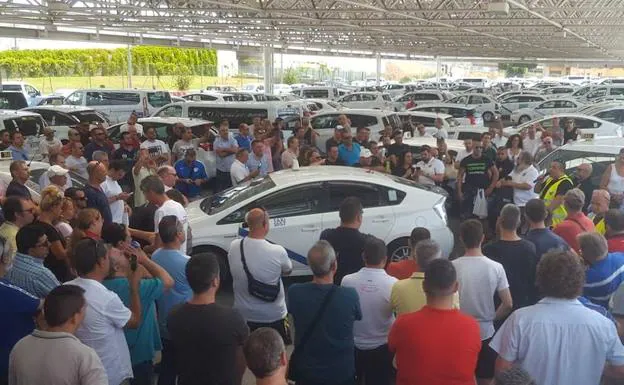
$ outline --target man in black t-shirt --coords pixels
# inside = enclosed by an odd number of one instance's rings
[[[370,149],[370,129],[366,127],[358,127],[356,131],[356,136],[354,140],[354,142],[358,143],[362,148],[366,148]]]
[[[485,190],[485,196],[489,197],[492,195],[495,185],[499,178],[498,171],[494,163],[491,159],[485,157],[482,152],[483,148],[481,142],[474,142],[473,149],[473,153],[465,158],[460,162],[460,166],[457,178],[457,192],[461,207],[461,214],[463,218],[468,218],[473,217],[474,200],[479,189]]]
[[[25,185],[26,181],[30,178],[29,168],[26,162],[22,160],[16,160],[11,163],[9,168],[11,175],[13,179],[12,180],[7,187],[5,194],[6,197],[12,196],[16,196],[21,197],[27,199],[32,199],[29,189]]]
[[[226,384],[240,384],[246,367],[241,348],[249,335],[248,326],[239,312],[228,306],[219,305],[215,301],[219,285],[219,264],[215,255],[201,254],[192,257],[187,263],[185,270],[188,283],[194,293],[191,300],[176,307],[168,314],[167,325],[169,335],[175,350],[176,365],[178,372],[178,383],[186,385]]]
[[[399,160],[404,153],[410,150],[410,147],[406,144],[403,143],[403,132],[400,130],[395,130],[393,133],[393,138],[394,142],[388,147],[387,152],[387,156],[391,161],[394,167],[398,166]]]
[[[129,132],[123,132],[121,135],[120,147],[113,153],[113,160],[124,160],[124,168],[125,174],[123,178],[119,180],[119,183],[125,192],[133,191],[134,183],[132,169],[135,165],[138,152],[138,148],[134,146],[132,137]]]
[[[337,264],[337,270],[334,279],[335,284],[340,284],[344,276],[358,271],[364,266],[362,256],[366,236],[359,231],[362,221],[363,208],[359,199],[355,197],[348,197],[342,201],[339,211],[341,222],[340,226],[334,229],[327,229],[322,232],[320,238],[322,240],[327,240],[332,246],[336,252]]]
[[[521,238],[516,234],[521,222],[521,211],[515,204],[507,204],[501,211],[497,221],[500,239],[483,246],[483,254],[489,258],[502,264],[509,282],[514,310],[527,306],[534,305],[538,299],[538,292],[534,283],[538,259],[535,245],[531,242]]]

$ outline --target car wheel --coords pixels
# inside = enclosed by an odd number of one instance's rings
[[[531,120],[531,119],[528,115],[524,115],[519,118],[519,124],[522,124],[527,122]]]
[[[387,251],[389,258],[390,262],[396,262],[407,259],[410,254],[410,250],[407,237],[402,238],[392,241],[387,247]]]
[[[484,121],[487,122],[491,122],[493,119],[494,115],[490,112],[484,112],[482,116]]]
[[[223,250],[217,247],[211,246],[200,246],[192,249],[192,256],[205,255],[211,255],[216,257],[218,261],[219,265],[221,285],[226,286],[230,285],[232,281],[232,277],[230,272],[229,263],[227,257],[227,253]]]

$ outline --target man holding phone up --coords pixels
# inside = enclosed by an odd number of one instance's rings
[[[421,160],[415,165],[416,169],[416,181],[423,184],[432,185],[443,182],[445,170],[444,163],[440,160],[433,156],[431,146],[423,145],[420,150]]]

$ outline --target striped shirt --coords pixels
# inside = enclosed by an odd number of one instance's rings
[[[5,278],[8,282],[25,290],[31,294],[39,298],[44,298],[51,290],[60,285],[60,283],[51,271],[43,265],[43,259],[39,259],[28,255],[17,252],[14,259],[12,268],[6,273]]]
[[[612,295],[624,280],[624,252],[608,253],[605,258],[591,265],[586,272],[586,281],[584,288],[583,295],[591,301],[604,307],[608,307],[609,301]]]

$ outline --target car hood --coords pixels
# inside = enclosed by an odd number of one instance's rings
[[[203,198],[189,203],[186,209],[188,221],[191,226],[198,221],[207,217],[207,214],[201,209],[200,205],[202,201],[207,198]]]

